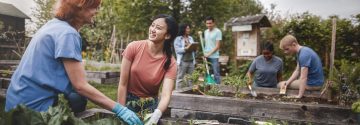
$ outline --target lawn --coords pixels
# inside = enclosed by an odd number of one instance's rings
[[[90,84],[92,85],[107,96],[108,97],[115,101],[117,97],[117,85],[110,85],[106,84],[108,85],[93,83]],[[87,108],[87,109],[94,108],[101,108],[99,107],[90,101],[88,101]]]

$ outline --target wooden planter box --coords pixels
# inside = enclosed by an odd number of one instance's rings
[[[120,72],[103,71],[87,71],[86,75],[87,77],[87,79],[90,83],[90,81],[101,84],[118,84],[120,77]]]
[[[251,119],[264,121],[269,120],[285,121],[291,124],[308,123],[315,124],[355,124],[355,114],[352,113],[350,107],[344,107],[335,105],[311,103],[289,102],[283,102],[275,100],[274,101],[254,99],[242,99],[231,97],[222,97],[188,94],[191,88],[174,91],[171,100],[169,107],[171,108],[171,117],[175,118],[194,119],[212,119],[217,120],[223,123],[228,123],[232,118],[241,122],[249,122]],[[288,91],[291,94],[298,91]],[[223,87],[219,89],[230,88],[230,87]],[[258,88],[257,93],[262,93]],[[232,91],[228,89],[224,91]],[[278,94],[278,89],[275,90]],[[271,92],[270,89],[266,90]]]

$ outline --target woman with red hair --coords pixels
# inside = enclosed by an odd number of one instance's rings
[[[93,18],[98,10],[101,0],[58,0],[55,9],[55,18],[49,21],[37,31],[27,48],[18,66],[11,79],[11,82],[6,95],[6,103],[5,110],[8,111],[14,108],[18,105],[22,104],[36,111],[46,111],[51,106],[56,105],[58,98],[58,94],[63,94],[68,101],[71,108],[75,113],[84,111],[86,107],[87,99],[108,110],[112,110],[116,115],[117,117],[122,119],[129,124],[143,124],[136,115],[136,114],[125,107],[107,97],[102,93],[86,82],[84,67],[81,62],[82,61],[81,50],[81,38],[79,32],[80,28],[86,24],[93,24]]]

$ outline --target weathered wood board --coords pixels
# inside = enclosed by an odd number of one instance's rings
[[[272,119],[285,121],[299,123],[326,124],[354,124],[355,120],[355,115],[351,111],[350,107],[344,107],[335,105],[323,104],[317,104],[294,102],[286,102],[252,99],[242,99],[231,97],[221,97],[201,95],[187,94],[183,93],[190,90],[182,89],[184,90],[174,91],[170,103],[171,113],[171,117],[191,119],[199,119],[200,115],[196,114],[203,113],[211,114],[217,117],[209,117],[212,118],[219,118],[215,119],[223,122],[229,117],[255,118]],[[267,90],[271,93],[276,90]]]
[[[103,84],[118,84],[120,77],[120,72],[116,72],[100,71],[87,71],[86,75],[87,79],[87,81],[92,81],[96,83]]]

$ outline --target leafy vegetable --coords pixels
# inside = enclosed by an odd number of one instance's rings
[[[95,119],[92,121],[88,121],[86,122],[82,119],[75,117],[73,113],[70,109],[65,102],[60,100],[58,105],[54,107],[50,107],[47,112],[37,112],[31,109],[30,109],[23,105],[20,105],[13,109],[8,112],[5,113],[3,118],[0,118],[0,125],[122,125],[123,123],[118,119],[114,117],[108,118],[103,118]]]

